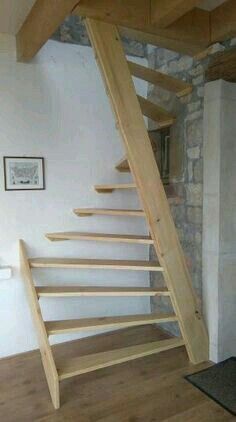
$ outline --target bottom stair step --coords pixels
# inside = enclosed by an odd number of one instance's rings
[[[170,338],[172,339],[162,340],[144,344],[132,346],[120,349],[109,351],[73,358],[66,360],[61,360],[57,362],[57,367],[59,380],[61,380],[103,368],[122,363],[163,351],[174,348],[179,347],[184,345],[184,340],[177,338]]]
[[[143,314],[123,316],[106,317],[90,318],[85,318],[68,320],[50,321],[45,322],[46,331],[48,335],[52,335],[83,331],[98,329],[102,329],[114,327],[117,328],[121,328],[142,325],[160,323],[168,322],[177,321],[177,316],[174,314],[152,313],[154,314]]]

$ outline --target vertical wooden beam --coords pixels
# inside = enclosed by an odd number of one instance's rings
[[[19,61],[27,61],[33,58],[40,49],[57,29],[67,15],[71,13],[74,7],[79,4],[79,0],[37,0],[16,37],[17,57]]]
[[[27,291],[28,299],[34,324],[36,328],[36,332],[37,336],[43,364],[48,384],[49,389],[54,407],[57,409],[60,407],[59,386],[59,379],[52,352],[48,339],[46,330],[44,322],[42,316],[40,307],[38,301],[38,299],[27,257],[26,250],[24,242],[20,239],[20,258],[21,270]]]
[[[167,286],[170,291],[174,308],[179,320],[181,330],[190,359],[195,363],[208,360],[208,336],[197,304],[186,263],[178,238],[166,196],[154,156],[149,138],[126,59],[120,40],[117,28],[113,25],[86,18],[86,25],[101,71],[113,108],[125,146],[127,156],[138,190],[149,225],[155,248],[161,265],[164,269],[164,274]]]
[[[170,0],[166,1],[160,0],[151,0],[151,24],[155,24],[161,28],[166,28],[188,12],[198,6],[201,2],[201,0]]]

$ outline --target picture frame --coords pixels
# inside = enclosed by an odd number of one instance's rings
[[[45,166],[43,157],[24,157],[6,156],[3,157],[4,167],[4,177],[5,191],[40,190],[45,190]]]

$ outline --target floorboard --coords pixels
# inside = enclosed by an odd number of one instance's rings
[[[39,352],[35,351],[0,360],[0,422],[96,422],[207,422],[211,421],[218,422],[233,422],[234,418],[226,411],[186,381],[183,376],[209,365],[209,362],[195,366],[190,364],[184,347],[165,352],[75,377],[61,382],[61,408],[57,411],[53,410],[41,362]],[[60,360],[61,356],[73,357],[152,341],[168,338],[166,334],[153,326],[142,326],[91,337],[54,347],[55,360]]]

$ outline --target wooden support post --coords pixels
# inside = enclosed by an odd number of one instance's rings
[[[20,239],[20,259],[22,275],[24,280],[27,292],[28,298],[32,316],[36,328],[38,340],[40,351],[49,389],[54,407],[57,409],[60,407],[59,386],[59,379],[51,348],[49,343],[47,334],[45,326],[38,301],[38,297],[37,294],[32,277],[31,270],[29,266],[25,247],[24,242]]]
[[[171,214],[169,206],[159,173],[134,87],[128,65],[120,40],[118,30],[114,25],[86,18],[86,25],[110,98],[125,146],[127,156],[138,190],[149,225],[154,244],[160,263],[164,270],[164,274],[168,289],[170,290],[174,309],[179,321],[181,330],[191,362],[197,363],[208,359],[208,338],[203,320],[198,308],[190,277]]]

